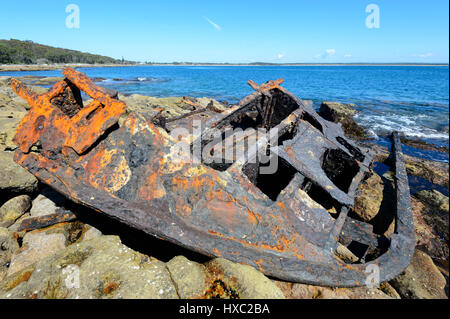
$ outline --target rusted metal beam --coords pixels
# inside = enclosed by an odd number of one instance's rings
[[[18,231],[30,231],[47,227],[60,223],[73,221],[77,219],[77,216],[73,213],[67,210],[62,210],[60,212],[42,216],[34,217],[27,218],[22,221],[19,227]]]

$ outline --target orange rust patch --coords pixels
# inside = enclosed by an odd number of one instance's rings
[[[160,177],[155,173],[153,173],[147,178],[145,183],[139,190],[140,197],[141,197],[148,200],[160,198],[165,197],[166,193],[163,186],[162,185]]]
[[[109,282],[104,288],[103,290],[104,294],[109,294],[114,291],[118,288],[118,284],[114,282]]]
[[[251,224],[256,225],[257,223],[257,219],[254,213],[254,212],[247,208],[248,217]]]
[[[257,260],[254,260],[255,263],[258,267],[261,272],[265,271],[264,270],[262,266],[261,265],[261,264],[263,260],[261,259]]]

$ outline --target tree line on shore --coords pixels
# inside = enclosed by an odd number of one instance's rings
[[[109,57],[72,50],[53,47],[36,43],[32,41],[24,41],[13,39],[8,40],[0,40],[0,64],[41,64],[64,63],[75,63],[98,64],[113,64],[128,63],[129,61],[120,60]]]

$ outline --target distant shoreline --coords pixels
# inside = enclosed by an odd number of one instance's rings
[[[232,66],[288,66],[286,67],[293,66],[418,66],[422,67],[429,66],[439,66],[448,67],[450,64],[440,63],[427,64],[413,63],[287,63],[283,64],[261,63],[153,63],[151,64],[63,64],[41,65],[33,64],[29,65],[19,64],[14,64],[0,65],[0,72],[32,71],[39,71],[60,70],[67,67],[79,68],[100,67],[122,67],[145,66],[225,66],[223,67]]]
[[[191,63],[184,63],[186,64],[178,63],[153,63],[151,64],[136,64],[142,66],[447,66],[448,68],[449,64],[447,63],[435,63],[431,64],[417,63],[286,63],[282,64],[262,63]]]
[[[67,67],[77,68],[96,67],[122,67],[137,66],[137,64],[51,64],[47,65],[31,64],[28,65],[24,64],[7,64],[5,65],[0,65],[0,72],[4,72],[27,71],[43,71],[56,70],[60,70]]]

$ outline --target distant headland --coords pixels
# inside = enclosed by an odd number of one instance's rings
[[[66,49],[53,47],[36,43],[32,41],[24,41],[13,39],[8,40],[0,40],[0,71],[33,71],[56,70],[66,67],[106,67],[129,66],[135,66],[139,65],[144,66],[448,66],[448,63],[368,63],[364,62],[358,63],[279,63],[261,62],[239,63],[182,62],[140,62],[130,61],[123,59],[115,59],[110,57]]]

